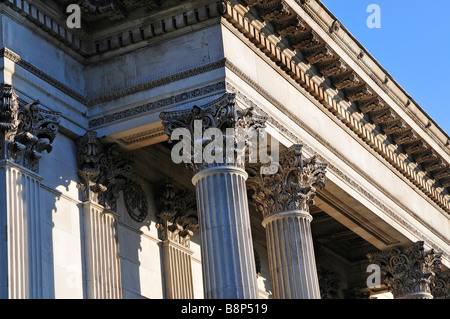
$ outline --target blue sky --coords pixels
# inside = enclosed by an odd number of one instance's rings
[[[321,0],[325,5],[369,52],[404,89],[435,121],[450,136],[450,0],[379,0]],[[377,4],[381,10],[381,28],[370,29],[367,25],[367,20],[371,13],[366,11],[369,4]]]

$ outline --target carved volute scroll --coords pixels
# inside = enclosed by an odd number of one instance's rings
[[[442,253],[438,253],[433,250],[425,250],[423,240],[415,243],[404,246],[396,247],[390,250],[369,254],[367,256],[370,262],[379,266],[384,275],[384,281],[396,299],[429,299],[433,298],[431,291],[431,284],[434,279],[436,273],[442,267],[441,260]]]
[[[131,218],[137,222],[141,222],[147,217],[148,211],[148,205],[145,193],[142,187],[131,179],[134,162],[130,154],[121,150],[117,144],[103,144],[97,137],[96,132],[88,132],[77,141],[78,151],[78,157],[79,175],[83,181],[77,187],[82,190],[84,201],[89,201],[100,204],[109,210],[117,211],[117,200],[122,190],[126,208]]]
[[[190,244],[190,237],[199,229],[197,213],[196,194],[187,190],[181,191],[176,189],[172,182],[167,182],[162,189],[161,193],[156,197],[158,223],[156,225],[159,231],[160,240],[169,240],[185,247],[189,248]]]
[[[201,121],[202,125],[201,129],[202,137],[200,153],[195,146],[195,138],[192,138],[192,160],[188,165],[198,172],[209,167],[218,166],[228,166],[226,165],[245,167],[245,161],[237,161],[238,149],[237,145],[243,142],[249,144],[246,138],[251,130],[257,131],[265,127],[266,117],[255,114],[251,108],[242,111],[238,109],[236,105],[235,94],[227,93],[218,99],[201,107],[195,106],[190,109],[181,111],[163,112],[160,115],[166,133],[170,139],[175,129],[179,128],[183,128],[188,130],[192,137],[195,137],[195,121]],[[212,141],[206,138],[203,138],[205,131],[210,128],[217,128],[223,133],[222,149],[224,158],[221,163],[207,163],[204,161],[196,161],[196,159],[202,156],[201,152]],[[234,152],[231,156],[227,157],[228,152],[224,149],[227,144],[227,139],[232,139],[234,146]],[[228,136],[227,134],[227,129],[234,129],[234,136]]]
[[[450,270],[446,271],[437,272],[435,276],[436,277],[433,277],[431,288],[431,295],[432,293],[434,299],[450,299]]]
[[[326,177],[326,170],[327,164],[319,161],[317,157],[305,158],[302,153],[302,145],[296,144],[280,153],[279,163],[274,163],[270,166],[261,164],[250,164],[247,170],[249,174],[248,187],[254,190],[253,198],[256,208],[266,217],[276,213],[292,211],[302,211],[309,212],[309,206],[314,204],[317,188],[321,189],[325,187]],[[274,174],[264,174],[264,167],[268,170],[274,169]]]
[[[47,111],[38,107],[40,101],[36,101],[28,104],[20,103],[17,95],[16,95],[12,86],[7,84],[0,84],[0,159],[9,160],[34,172],[38,173],[39,169],[39,160],[45,150],[49,154],[53,149],[52,144],[59,130],[60,113]]]

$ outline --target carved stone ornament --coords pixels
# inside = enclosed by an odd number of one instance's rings
[[[201,107],[195,106],[187,110],[167,112],[162,112],[160,115],[166,133],[170,140],[175,129],[180,128],[187,129],[191,137],[190,143],[191,153],[191,157],[187,159],[188,166],[193,168],[196,173],[209,167],[230,165],[244,167],[246,160],[239,160],[242,149],[237,145],[243,145],[248,146],[250,141],[246,138],[253,132],[259,132],[259,129],[265,128],[266,117],[255,114],[252,107],[242,111],[237,109],[235,97],[235,94],[228,93],[218,99]],[[202,157],[204,149],[215,140],[205,137],[205,131],[211,128],[217,128],[222,134],[222,140],[218,141],[219,147],[215,148],[215,152],[220,152],[224,155],[217,161],[207,163]],[[196,123],[201,123],[200,132],[196,131]],[[228,152],[227,145],[232,145],[232,151]],[[228,129],[233,129],[233,134],[229,136]],[[197,137],[198,133],[200,133],[200,143]]]
[[[156,203],[158,212],[156,215],[158,220],[156,227],[158,227],[160,239],[164,241],[168,240],[189,248],[190,242],[190,238],[199,227],[198,222],[196,200],[195,193],[187,191],[178,191],[171,182],[167,182],[162,191],[156,199]]]
[[[57,112],[51,112],[38,108],[39,100],[28,104],[23,103],[19,103],[18,96],[16,95],[12,86],[7,84],[0,84],[0,160],[9,160],[34,172],[38,173],[39,167],[39,160],[42,156],[42,152],[50,153],[53,149],[52,144],[57,134],[59,127],[59,123],[61,114]]]
[[[437,272],[435,277],[433,277],[431,288],[431,292],[435,300],[436,299],[450,299],[450,270],[446,270],[448,271]]]
[[[254,190],[253,199],[257,210],[262,213],[265,218],[273,214],[297,210],[309,212],[309,206],[314,204],[317,188],[321,189],[325,187],[326,177],[326,171],[327,163],[319,162],[316,156],[309,158],[304,158],[302,154],[302,145],[296,144],[281,152],[279,158],[279,163],[274,163],[269,166],[265,166],[262,164],[250,164],[247,170],[249,174],[247,185]]]
[[[141,185],[132,180],[128,180],[122,187],[123,194],[126,208],[131,218],[135,221],[139,223],[143,222],[146,218],[148,214],[148,203],[146,198],[146,194]]]
[[[340,283],[340,281],[336,273],[322,267],[318,267],[317,271],[320,289],[321,299],[338,299],[338,295]]]
[[[82,0],[78,3],[82,9],[85,16],[92,20],[103,18],[107,18],[112,21],[117,21],[122,19],[126,17],[129,11],[139,8],[147,8],[151,9],[159,7],[161,0]]]
[[[429,250],[424,250],[424,241],[420,241],[413,244],[397,247],[390,250],[377,253],[368,254],[367,256],[370,262],[379,265],[384,275],[384,281],[396,299],[433,299],[430,289],[436,272],[442,267],[441,260],[442,253],[436,253],[433,249]]]
[[[82,179],[82,183],[77,186],[83,191],[83,200],[100,204],[109,210],[117,211],[117,199],[123,190],[125,205],[131,218],[137,222],[141,222],[147,217],[148,211],[148,205],[145,193],[141,186],[131,180],[132,170],[134,162],[131,156],[127,153],[119,149],[118,144],[111,144],[107,145],[100,142],[95,132],[88,132],[77,141],[78,151],[78,157],[79,175]]]

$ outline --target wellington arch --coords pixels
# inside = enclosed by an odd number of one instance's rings
[[[135,0],[0,0],[0,64],[0,299],[278,299],[449,299],[450,293],[450,137],[436,123],[347,30],[319,0]],[[276,148],[280,156],[272,164],[259,161],[175,163],[172,150],[177,144],[172,133],[178,129],[192,133],[197,119],[203,134],[210,128],[225,134],[226,129],[251,128],[263,129],[273,155]],[[81,27],[69,28],[67,7],[74,3],[79,10]],[[203,150],[208,139],[202,138],[198,146]],[[241,136],[245,145],[251,144],[245,134]]]

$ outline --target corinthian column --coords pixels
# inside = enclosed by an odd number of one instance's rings
[[[263,214],[263,225],[266,230],[270,273],[273,293],[273,297],[279,299],[320,299],[320,292],[316,267],[310,223],[312,218],[309,212],[309,206],[313,204],[316,191],[315,186],[324,187],[326,164],[317,161],[315,157],[304,159],[301,152],[302,145],[294,145],[281,153],[279,163],[275,163],[268,167],[256,165],[250,167],[249,186],[255,190],[253,197],[257,210]]]
[[[396,299],[433,299],[431,288],[437,272],[442,267],[441,260],[442,253],[436,253],[433,249],[429,250],[425,250],[423,240],[415,243],[403,246],[396,247],[390,250],[369,254],[367,256],[370,262],[379,266],[384,275],[384,281]]]
[[[185,164],[193,162],[194,176],[192,181],[196,188],[200,236],[205,297],[214,299],[249,298],[253,299],[258,297],[255,265],[246,188],[246,180],[248,176],[244,168],[245,159],[241,160],[234,146],[245,141],[245,134],[237,133],[241,130],[257,129],[263,127],[266,119],[255,115],[249,109],[242,112],[236,109],[235,96],[226,93],[223,97],[200,108],[195,106],[190,110],[160,113],[167,134],[173,141],[180,131],[176,132],[177,128],[182,130],[184,145]],[[228,147],[224,147],[224,141],[228,142]],[[173,150],[179,151],[176,144]],[[227,152],[232,148],[233,152]]]
[[[22,299],[37,298],[43,298],[42,281],[41,229],[40,206],[40,184],[42,179],[39,175],[39,161],[44,151],[48,153],[52,151],[52,144],[57,134],[60,114],[43,110],[38,107],[39,102],[19,105],[18,98],[11,85],[0,84],[0,239],[0,298]]]

